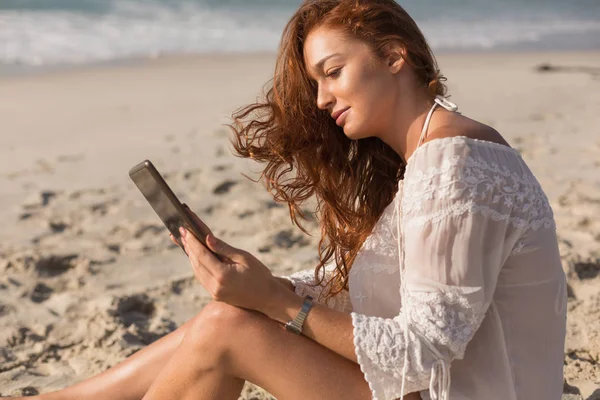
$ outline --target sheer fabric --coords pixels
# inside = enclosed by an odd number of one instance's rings
[[[325,305],[351,314],[357,359],[375,400],[394,399],[419,390],[423,399],[479,400],[560,399],[563,385],[563,357],[566,323],[566,280],[561,265],[552,210],[539,184],[516,150],[499,144],[463,137],[433,139],[418,147],[409,160],[404,179],[394,200],[384,211],[373,231],[364,243],[350,271],[348,292],[341,293]],[[322,287],[311,288],[315,271],[307,270],[289,276],[299,295],[317,295]]]

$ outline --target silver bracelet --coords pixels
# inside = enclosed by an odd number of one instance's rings
[[[303,325],[307,315],[313,304],[313,298],[307,294],[304,299],[304,304],[303,302],[302,308],[296,317],[292,320],[288,321],[285,325],[286,330],[294,333],[300,335],[302,332]]]

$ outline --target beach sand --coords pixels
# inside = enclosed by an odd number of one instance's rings
[[[243,172],[257,178],[258,164],[231,156],[226,124],[232,111],[256,99],[273,71],[273,54],[178,57],[0,78],[0,300],[0,395],[36,394],[56,390],[103,371],[193,317],[210,299],[207,292],[196,282],[184,253],[170,242],[164,227],[129,179],[128,168],[145,159],[151,159],[179,197],[207,221],[217,236],[256,255],[277,275],[285,275],[301,269],[314,268],[317,258],[318,226],[314,220],[306,225],[314,235],[306,236],[291,224],[286,206],[274,202],[263,186],[242,177]],[[600,52],[442,54],[437,57],[443,73],[448,77],[449,94],[463,114],[494,127],[520,152],[544,188],[555,212],[564,266],[569,280],[568,335],[565,352],[566,399],[600,399],[600,144]],[[243,399],[270,397],[258,388],[247,383]]]

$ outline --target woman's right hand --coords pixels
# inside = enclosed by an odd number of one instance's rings
[[[199,223],[202,224],[205,229],[210,233],[210,229],[198,218],[196,214],[191,211],[188,206],[184,204],[184,207],[189,214],[194,219],[195,223]],[[290,290],[294,292],[295,288],[293,284],[287,279],[280,277],[275,277],[278,281]],[[180,245],[173,235],[174,234],[169,234],[170,239],[176,246],[180,247]]]

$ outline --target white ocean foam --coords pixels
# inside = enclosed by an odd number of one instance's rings
[[[25,13],[13,12],[0,12],[0,62],[8,64],[40,65],[67,64],[77,64],[135,57],[154,57],[162,54],[181,53],[199,53],[273,50],[279,38],[278,30],[268,24],[240,23],[235,17],[212,11],[197,9],[192,10],[144,9],[146,15],[140,15],[139,10],[131,15],[122,7],[119,13],[112,13],[104,16],[76,14],[67,12]]]
[[[81,13],[62,11],[0,11],[0,63],[15,65],[42,66],[89,63],[136,57],[154,57],[165,54],[263,51],[275,51],[283,28],[292,11],[281,9],[240,9],[224,10],[208,9],[196,3],[180,3],[178,7],[168,7],[159,3],[120,0],[114,2],[111,12],[105,14]],[[548,36],[561,34],[600,35],[600,21],[562,18],[550,15],[538,16],[534,20],[525,17],[517,18],[505,15],[497,15],[492,18],[481,18],[475,15],[463,14],[444,19],[417,21],[434,49],[492,49],[498,46],[542,41]]]
[[[491,49],[503,45],[514,45],[518,44],[540,42],[548,37],[558,35],[600,35],[600,21],[590,21],[562,20],[551,18],[546,20],[536,21],[519,21],[514,19],[496,20],[479,20],[461,24],[454,21],[439,21],[420,24],[432,48],[445,49]]]

